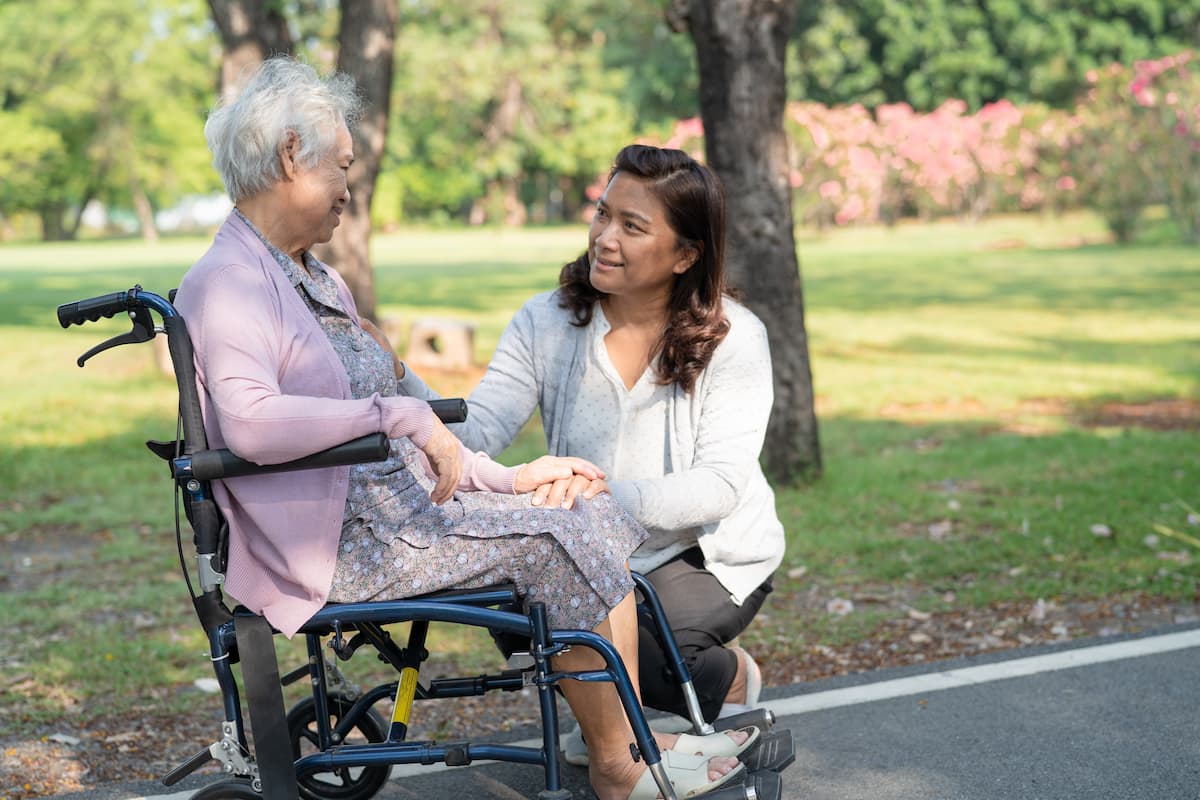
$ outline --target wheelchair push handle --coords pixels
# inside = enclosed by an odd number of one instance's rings
[[[466,420],[468,413],[467,402],[461,398],[446,398],[429,401],[429,404],[437,417],[444,423],[458,423]]]
[[[73,324],[83,325],[87,321],[98,321],[101,317],[110,318],[122,312],[136,307],[134,296],[135,289],[112,293],[61,305],[57,309],[57,317],[62,327],[66,328]]]

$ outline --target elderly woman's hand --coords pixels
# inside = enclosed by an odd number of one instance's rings
[[[428,441],[422,449],[437,479],[436,484],[430,495],[433,502],[439,505],[451,498],[461,478],[463,468],[462,461],[462,445],[440,420],[435,417],[432,433]]]
[[[574,457],[543,456],[525,465],[518,472],[513,486],[516,493],[533,492],[531,503],[536,506],[571,508],[577,495],[591,500],[595,495],[608,490],[603,471],[587,460]]]

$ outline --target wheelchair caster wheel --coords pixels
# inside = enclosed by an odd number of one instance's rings
[[[339,768],[329,772],[312,773],[298,779],[299,795],[306,800],[368,800],[382,788],[390,774],[390,766]],[[294,757],[298,758],[320,752],[314,698],[308,697],[296,704],[286,716]],[[356,722],[344,741],[338,744],[362,744],[385,741],[386,737],[384,723],[375,711],[369,709]],[[331,727],[336,725],[353,704],[340,696],[329,696],[328,701]]]
[[[246,778],[231,778],[222,780],[204,787],[191,796],[189,800],[261,800],[261,795],[252,788],[250,780]]]

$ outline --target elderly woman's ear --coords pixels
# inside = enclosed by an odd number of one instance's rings
[[[287,179],[294,179],[296,174],[298,153],[301,145],[299,136],[294,130],[288,130],[277,148],[283,176]]]

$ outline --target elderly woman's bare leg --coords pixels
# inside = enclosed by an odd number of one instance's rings
[[[565,679],[560,685],[590,747],[589,778],[599,800],[626,800],[645,767],[644,762],[633,762],[629,747],[634,740],[633,733],[615,688],[609,683],[588,683]],[[637,622],[635,601],[631,594],[626,596],[594,630],[612,642],[626,665],[637,665]],[[586,648],[577,648],[556,657],[555,668],[562,671],[579,671],[599,669],[603,667],[600,655]],[[708,779],[715,780],[739,765],[736,758],[712,758],[708,764]],[[634,691],[641,698],[635,670],[630,673]]]

